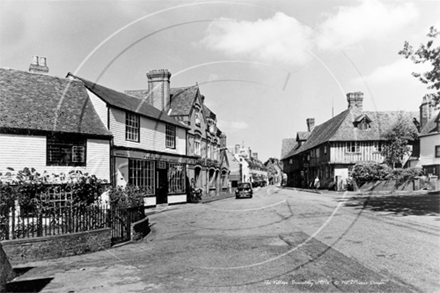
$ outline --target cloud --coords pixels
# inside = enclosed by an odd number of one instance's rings
[[[219,120],[218,123],[219,128],[223,131],[227,132],[231,132],[243,130],[248,128],[249,127],[247,123],[242,121],[231,121]]]
[[[415,64],[410,60],[403,58],[393,63],[383,66],[378,67],[371,73],[363,77],[358,77],[352,80],[352,83],[357,84],[367,83],[382,84],[386,84],[399,82],[412,82],[409,80],[414,80],[414,82],[419,83],[416,78],[411,75],[412,72],[416,72],[420,73],[428,71],[432,69],[429,63],[419,64]]]
[[[392,34],[418,17],[418,12],[413,3],[407,2],[388,3],[383,1],[371,0],[362,0],[359,5],[348,7],[339,7],[336,15],[327,15],[327,19],[317,26],[321,34],[316,40],[318,47],[324,50],[335,48],[335,44],[340,48],[353,46],[364,40],[377,40],[388,37]]]
[[[200,42],[208,48],[218,51],[230,56],[254,60],[261,62],[302,63],[306,62],[310,57],[307,51],[312,45],[311,39],[313,31],[308,27],[302,24],[295,19],[284,14],[278,11],[272,18],[264,20],[260,19],[254,22],[248,21],[239,21],[223,18],[212,22],[208,27],[205,38]]]

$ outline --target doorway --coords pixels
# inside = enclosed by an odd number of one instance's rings
[[[168,189],[168,169],[167,162],[159,161],[157,162],[156,175],[156,204],[162,204],[167,203]]]

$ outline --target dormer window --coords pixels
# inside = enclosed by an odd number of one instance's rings
[[[354,127],[359,129],[360,130],[366,130],[370,128],[371,128],[371,126],[370,124],[372,121],[367,115],[363,114],[355,119],[354,123]]]

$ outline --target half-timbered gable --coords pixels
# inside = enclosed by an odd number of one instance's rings
[[[333,184],[341,186],[350,175],[351,167],[358,162],[376,162],[381,163],[384,159],[381,153],[382,146],[387,143],[384,137],[385,133],[401,118],[411,122],[417,117],[417,113],[396,111],[383,112],[375,111],[363,111],[362,107],[363,93],[347,93],[348,109],[319,125],[315,126],[311,132],[303,142],[299,142],[283,159],[285,171],[288,175],[288,182],[294,186],[303,187],[310,186],[314,179],[318,176],[323,187]],[[297,134],[297,141],[301,135]],[[413,126],[416,131],[416,125]]]

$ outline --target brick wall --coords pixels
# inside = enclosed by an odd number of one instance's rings
[[[32,238],[9,240],[2,241],[1,244],[12,265],[21,264],[29,262],[56,258],[83,254],[97,251],[107,249],[111,247],[111,228],[105,228],[96,230],[62,235]]]
[[[132,241],[136,241],[141,239],[145,236],[150,232],[149,219],[147,218],[145,218],[137,222],[131,224],[131,239]]]

